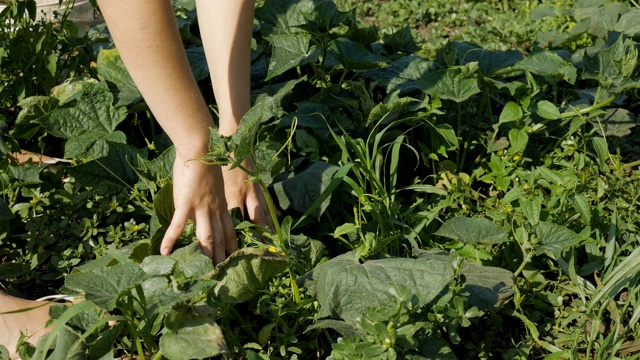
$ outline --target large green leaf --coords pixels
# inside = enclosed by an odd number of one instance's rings
[[[96,68],[101,79],[105,80],[109,84],[112,89],[116,91],[117,105],[128,105],[137,102],[142,99],[137,87],[128,72],[123,62],[117,49],[104,49],[99,52]]]
[[[456,66],[430,73],[418,81],[419,85],[427,94],[437,96],[440,98],[452,100],[456,102],[461,102],[465,101],[474,95],[480,92],[477,81],[475,77],[475,63],[464,66]]]
[[[170,360],[178,360],[201,359],[212,357],[225,352],[227,348],[221,328],[215,322],[214,313],[213,309],[204,306],[196,307],[192,307],[183,306],[177,308],[168,315],[165,322],[166,329],[161,338],[159,344],[162,355]]]
[[[346,38],[338,38],[332,42],[329,48],[330,50],[328,56],[327,63],[333,66],[342,65],[347,70],[363,70],[380,68],[385,66],[390,61],[386,57],[373,53],[361,44],[352,41]]]
[[[583,0],[577,2],[573,11],[574,18],[578,21],[585,19],[590,19],[590,24],[589,33],[598,37],[603,38],[607,36],[608,31],[614,28],[620,15],[625,13],[629,10],[625,4],[617,2],[611,2],[603,0]]]
[[[288,261],[286,257],[277,253],[268,251],[263,249],[249,248],[243,248],[230,255],[226,260],[217,266],[212,278],[219,281],[213,289],[213,293],[223,301],[232,304],[244,302],[256,296],[259,292],[265,288],[269,280],[283,271],[288,267]]]
[[[620,36],[616,42],[608,48],[601,50],[590,56],[588,53],[584,55],[583,64],[584,70],[582,74],[582,78],[587,79],[596,79],[604,88],[609,88],[620,85],[624,86],[631,76],[636,68],[638,52],[635,48],[633,41]]]
[[[85,271],[73,272],[66,277],[65,286],[68,288],[85,294],[86,299],[91,301],[109,311],[114,309],[117,301],[126,291],[143,282],[147,275],[138,265],[132,262],[128,262],[111,266],[96,268]]]
[[[113,108],[113,96],[105,87],[98,84],[84,83],[82,96],[77,103],[59,108],[50,113],[47,117],[39,120],[43,127],[51,134],[68,140],[65,149],[65,157],[71,158],[84,157],[95,159],[108,155],[108,142],[117,143],[126,143],[126,137],[124,133],[115,130],[116,126],[125,119],[127,111],[124,107]]]
[[[393,62],[386,67],[378,69],[370,70],[366,72],[367,76],[376,81],[387,88],[387,93],[392,93],[396,91],[400,91],[400,95],[420,90],[417,81],[422,78],[433,69],[434,63],[416,55],[409,55],[401,58]]]
[[[79,182],[85,186],[98,186],[105,181],[122,186],[133,186],[138,180],[137,175],[133,168],[137,166],[138,159],[147,157],[146,150],[141,150],[125,144],[113,143],[106,143],[108,146],[108,152],[105,156],[77,166],[68,169],[69,174]]]
[[[483,76],[489,76],[494,72],[512,66],[523,59],[522,53],[517,50],[499,51],[492,51],[483,49],[467,43],[454,42],[450,45],[457,52],[459,61],[461,64],[465,64],[473,62],[477,62],[480,70]]]
[[[262,6],[257,8],[255,12],[255,17],[259,20],[263,36],[268,36],[274,34],[284,34],[298,32],[300,26],[307,23],[309,18],[311,18],[317,4],[318,0],[283,1],[281,0],[266,0]]]
[[[626,109],[617,108],[613,109],[607,109],[605,116],[588,119],[589,121],[594,127],[597,133],[605,137],[610,136],[623,137],[628,135],[631,133],[631,129],[638,125],[638,121],[635,115]]]
[[[435,234],[441,236],[468,243],[501,243],[507,240],[506,235],[506,231],[485,218],[470,218],[459,216],[446,221]]]
[[[294,34],[275,34],[266,38],[273,46],[272,56],[269,63],[268,74],[266,80],[282,74],[288,70],[317,60],[322,51],[315,45],[310,44],[312,38],[310,34],[306,33],[296,33]]]
[[[637,37],[640,33],[640,8],[633,8],[628,12],[624,14],[620,17],[618,22],[613,29],[620,32],[633,37]]]
[[[418,299],[421,306],[426,305],[438,296],[453,279],[452,265],[441,262],[402,258],[391,258],[367,261],[363,263],[359,263],[355,252],[349,252],[328,261],[312,270],[305,284],[320,303],[321,307],[318,316],[322,317],[331,316],[338,317],[348,322],[353,322],[364,314],[368,308],[377,308],[388,305],[391,290],[395,286],[401,286],[413,290]]]
[[[501,268],[485,266],[480,265],[466,261],[464,261],[461,267],[461,274],[465,276],[464,291],[469,293],[468,299],[471,306],[476,306],[481,310],[501,308],[512,296],[514,291],[515,283],[514,277],[512,272]],[[431,250],[429,251],[417,249],[414,252],[418,259],[440,262],[444,264],[451,264],[451,258],[449,254],[443,251],[437,250]]]
[[[319,161],[313,164],[301,172],[291,174],[287,179],[273,184],[279,204],[283,209],[287,209],[291,208],[299,212],[304,213],[324,191],[328,186],[339,167],[331,164]],[[318,220],[329,204],[331,196],[329,195],[323,202],[311,215]]]
[[[339,26],[349,17],[350,12],[343,12],[339,11],[334,1],[330,0],[315,0],[315,6],[313,11],[309,14],[303,14],[306,20],[305,24],[299,26],[299,28],[303,29],[312,34],[327,33]]]
[[[15,122],[11,131],[11,135],[17,138],[23,138],[30,139],[37,134],[41,127],[39,120],[45,117],[58,107],[59,101],[55,98],[47,96],[34,96],[22,100],[18,105],[22,108]]]
[[[577,69],[570,63],[561,58],[557,53],[547,50],[533,52],[530,56],[514,65],[513,69],[521,70],[525,70],[543,77],[563,79],[571,84],[575,83],[577,75]]]
[[[204,49],[203,47],[194,47],[186,50],[186,53],[189,64],[195,79],[199,81],[209,77],[209,68]]]
[[[558,255],[564,250],[568,249],[576,245],[583,240],[581,236],[563,226],[547,222],[543,222],[538,224],[535,231],[539,242],[534,246],[536,254],[548,253]]]

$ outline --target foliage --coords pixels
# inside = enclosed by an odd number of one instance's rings
[[[59,147],[72,163],[58,166],[18,165],[3,147],[0,218],[5,230],[0,236],[0,277],[11,294],[28,284],[84,294],[87,301],[55,312],[55,331],[34,349],[22,345],[22,359],[54,357],[63,352],[91,358],[130,356],[176,359],[210,357],[219,354],[232,358],[422,359],[427,358],[613,358],[636,354],[640,315],[638,202],[637,101],[637,11],[629,5],[601,0],[551,4],[463,2],[460,11],[484,11],[498,18],[495,6],[517,13],[509,22],[485,22],[475,43],[452,41],[443,46],[414,41],[409,30],[381,34],[374,28],[359,27],[352,11],[342,11],[328,0],[264,1],[257,7],[252,67],[254,105],[233,137],[222,137],[212,128],[210,150],[202,161],[241,167],[243,158],[252,157],[258,168],[250,174],[267,195],[276,230],[272,232],[237,218],[242,249],[216,269],[193,245],[193,224],[182,235],[182,247],[169,257],[158,257],[159,242],[172,214],[170,171],[174,153],[147,110],[102,27],[89,34],[99,48],[94,78],[72,79],[20,101],[21,111],[2,134],[5,144],[21,146],[36,138],[47,148]],[[191,2],[179,1],[175,9],[196,79],[208,82]],[[421,1],[383,2],[404,26],[407,18],[435,16],[421,10]],[[505,32],[523,20],[518,41],[505,41]],[[451,15],[451,3],[428,11]],[[358,12],[374,3],[359,3]]]

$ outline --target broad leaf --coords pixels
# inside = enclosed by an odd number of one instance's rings
[[[410,105],[419,101],[413,98],[405,97],[401,98],[396,98],[388,103],[380,103],[373,108],[369,114],[366,125],[376,124],[383,120],[395,120],[403,110],[407,109]]]
[[[438,96],[439,98],[452,100],[459,103],[468,99],[472,96],[480,92],[477,81],[475,77],[473,65],[470,64],[466,66],[461,66],[451,67],[444,70],[433,72],[420,79],[418,83],[423,90],[430,95]]]
[[[551,120],[555,120],[561,117],[560,112],[556,106],[552,103],[548,101],[544,100],[537,103],[537,109],[536,111],[538,115],[545,119]]]
[[[201,359],[212,357],[226,352],[226,345],[221,328],[216,324],[212,309],[205,307],[188,307],[179,307],[168,315],[166,321],[166,329],[159,342],[161,354],[170,360],[178,360]]]
[[[105,156],[77,166],[68,169],[70,175],[83,185],[95,187],[106,181],[123,187],[132,186],[139,180],[134,169],[137,165],[138,158],[146,158],[146,150],[142,151],[126,144],[112,143],[105,143],[108,147],[108,152]]]
[[[316,162],[304,170],[298,173],[291,174],[289,178],[273,184],[278,201],[283,209],[287,209],[291,208],[299,212],[304,213],[324,191],[328,186],[331,181],[334,174],[339,168],[338,166],[323,162]],[[318,219],[325,210],[329,204],[331,196],[329,195],[323,202],[321,206],[314,211],[311,215]]]
[[[466,261],[464,261],[461,267],[461,274],[465,275],[464,291],[469,293],[468,299],[471,306],[477,306],[480,310],[497,309],[503,306],[513,295],[515,284],[515,280],[512,272],[501,268],[485,266],[480,265]],[[430,261],[435,261],[451,265],[451,258],[449,254],[443,251],[437,250],[428,251],[417,249],[413,253],[419,259]]]
[[[486,77],[492,75],[495,71],[510,67],[523,59],[523,55],[518,50],[498,51],[492,51],[483,49],[467,43],[454,42],[450,45],[457,52],[459,61],[463,65],[468,63],[477,62],[482,75]]]
[[[618,21],[619,15],[625,13],[629,10],[625,4],[616,2],[608,2],[602,1],[597,4],[587,1],[579,1],[574,8],[573,16],[578,21],[585,19],[590,19],[590,24],[589,33],[598,37],[602,38],[606,37],[608,31],[614,28],[614,26]]]
[[[84,157],[95,159],[108,155],[108,142],[119,143],[126,143],[126,137],[124,133],[115,130],[116,126],[126,118],[126,108],[122,107],[116,108],[112,106],[113,96],[105,87],[97,84],[85,83],[83,87],[83,93],[80,99],[75,105],[59,108],[50,113],[46,118],[39,121],[51,135],[69,140],[65,148],[65,157],[71,158]]]
[[[533,53],[525,59],[517,63],[513,68],[520,70],[525,70],[537,75],[544,77],[563,79],[571,84],[575,83],[577,75],[577,70],[572,64],[564,60],[557,54],[548,50],[541,50]]]
[[[128,105],[137,102],[141,99],[141,95],[126,68],[117,49],[102,49],[98,56],[96,68],[101,79],[104,79],[110,86],[112,90],[116,90],[117,105]]]
[[[499,119],[499,123],[504,123],[516,121],[521,120],[524,114],[521,107],[516,103],[511,101],[506,104],[501,113]]]
[[[189,64],[195,79],[198,81],[202,80],[210,76],[208,64],[203,46],[186,49],[186,53]]]
[[[470,218],[459,216],[445,222],[435,234],[441,236],[467,243],[501,243],[507,240],[505,231],[486,218]]]
[[[213,272],[214,268],[211,260],[202,252],[197,243],[194,242],[173,252],[170,257],[176,261],[176,267],[179,271],[178,276],[188,280],[199,278],[204,276]]]
[[[327,63],[333,66],[342,65],[347,70],[363,70],[380,68],[385,66],[390,61],[386,57],[379,55],[373,53],[361,44],[352,41],[346,38],[338,38],[332,42],[329,48],[330,50],[328,56]]]
[[[385,47],[391,47],[395,52],[399,52],[409,54],[413,54],[421,50],[417,45],[413,37],[410,26],[406,25],[402,30],[394,32],[390,34],[384,34],[383,40]]]
[[[640,8],[634,8],[620,17],[616,25],[612,30],[618,31],[625,34],[629,36],[636,37],[640,34]]]
[[[603,136],[607,137],[611,136],[622,137],[629,135],[631,133],[631,129],[638,125],[638,121],[635,115],[626,109],[617,108],[613,109],[607,109],[605,116],[588,119],[589,121],[594,127],[597,133]]]
[[[564,250],[568,249],[578,244],[582,239],[579,235],[563,226],[551,223],[544,222],[539,224],[538,225],[535,231],[539,241],[534,247],[536,254],[548,253],[558,255]]]
[[[339,11],[334,1],[328,0],[315,0],[315,5],[314,10],[310,13],[305,15],[306,23],[298,27],[312,34],[328,33],[333,29],[341,25],[349,16],[350,12],[343,12]]]
[[[138,265],[132,262],[128,262],[106,267],[97,268],[86,271],[73,272],[66,277],[65,286],[68,288],[85,294],[86,299],[91,301],[109,311],[114,309],[117,301],[126,291],[143,282],[147,275]]]
[[[24,99],[18,104],[22,109],[19,114],[11,131],[11,135],[17,138],[23,138],[30,139],[37,134],[41,127],[39,120],[45,117],[58,107],[59,101],[55,98],[47,96],[35,96]]]
[[[212,276],[214,280],[220,281],[213,289],[215,296],[219,297],[225,302],[234,304],[244,302],[256,296],[259,292],[265,288],[270,279],[282,272],[288,267],[288,261],[286,257],[277,253],[268,251],[263,249],[249,248],[243,248],[230,255],[226,260],[217,266]]]
[[[157,193],[154,198],[153,203],[154,212],[161,226],[165,227],[165,228],[169,226],[173,217],[175,209],[174,210],[173,193],[173,184],[174,183],[170,182],[164,185],[161,190]]]
[[[308,18],[311,18],[317,4],[318,0],[285,1],[279,0],[266,0],[262,6],[257,8],[255,12],[255,17],[259,20],[263,36],[268,36],[274,34],[286,34],[300,31],[300,26],[309,22]]]
[[[321,138],[325,139],[330,135],[327,122],[329,121],[330,111],[326,105],[317,103],[306,102],[297,103],[297,111],[288,114],[277,123],[277,127],[290,127],[292,124],[295,117],[297,126],[299,128],[308,128],[312,130],[315,135]]]
[[[269,80],[295,67],[303,65],[317,60],[321,54],[321,50],[314,45],[310,44],[312,36],[307,33],[296,33],[294,34],[286,34],[272,35],[266,38],[273,46],[272,56],[269,63],[268,74],[265,80]]]
[[[434,261],[430,262],[418,259],[394,258],[367,261],[363,263],[359,262],[354,251],[339,256],[324,263],[315,268],[310,274],[310,278],[305,283],[312,295],[316,296],[321,306],[318,317],[332,316],[341,318],[347,322],[353,322],[370,308],[378,308],[387,306],[394,286],[401,286],[413,290],[419,301],[420,306],[426,305],[438,296],[453,279],[452,265]]]
[[[633,41],[620,36],[616,42],[608,48],[597,52],[592,56],[585,54],[583,61],[584,70],[582,74],[582,78],[587,79],[596,79],[604,88],[611,88],[615,86],[629,86],[624,84],[632,75],[636,67],[638,54]]]
[[[392,93],[399,90],[401,95],[413,92],[420,90],[417,81],[422,78],[433,69],[434,63],[426,60],[420,56],[414,55],[407,55],[393,62],[384,68],[367,71],[366,75],[378,82],[387,88],[387,93]]]

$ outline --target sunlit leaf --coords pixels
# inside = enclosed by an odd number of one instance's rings
[[[469,243],[500,243],[507,240],[505,231],[486,218],[470,218],[459,216],[446,221],[435,234],[436,235],[445,237],[459,241]]]

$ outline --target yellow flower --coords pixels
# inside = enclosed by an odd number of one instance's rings
[[[269,246],[268,251],[273,253],[277,253],[277,249],[274,247],[270,247]]]
[[[529,190],[530,188],[528,184],[524,184],[523,187],[524,190]]]
[[[518,161],[521,160],[522,157],[519,155],[514,155],[513,158],[514,161]]]
[[[512,207],[510,205],[506,205],[505,207],[505,211],[508,213],[510,213],[512,211]]]

